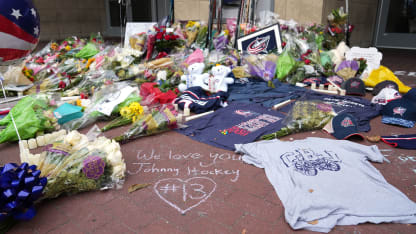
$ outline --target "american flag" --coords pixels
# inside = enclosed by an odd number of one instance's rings
[[[0,64],[6,63],[10,63],[29,54],[37,45],[39,38],[40,30],[38,13],[31,0],[1,0],[0,3]]]

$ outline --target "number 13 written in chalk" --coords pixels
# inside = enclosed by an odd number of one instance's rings
[[[159,189],[162,193],[167,194],[168,192],[172,192],[175,193],[182,190],[183,195],[182,198],[185,203],[188,197],[193,200],[197,200],[205,198],[207,196],[207,192],[205,191],[204,190],[204,186],[200,184],[195,183],[190,185],[186,184],[179,185],[175,184],[167,184],[163,186]]]

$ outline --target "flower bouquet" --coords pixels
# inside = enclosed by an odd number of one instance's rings
[[[351,32],[352,32],[353,28],[351,25],[347,25],[347,22],[348,14],[344,12],[343,6],[338,9],[335,9],[329,14],[327,18],[329,24],[327,28],[327,32],[324,43],[324,47],[328,49],[332,49],[336,47],[339,43],[340,42],[344,40],[348,40],[349,39],[345,37],[346,31]]]
[[[113,120],[102,128],[101,129],[102,132],[104,132],[114,128],[130,124],[135,121],[138,120],[143,113],[144,109],[140,104],[139,102],[133,102],[126,106],[121,108],[119,112],[120,116]]]
[[[136,89],[126,84],[122,83],[117,83],[104,86],[103,88],[95,92],[91,99],[91,105],[86,108],[82,117],[68,122],[61,126],[68,130],[75,130],[83,128],[95,122],[100,119],[106,120],[114,118],[115,115],[118,115],[120,108],[127,105],[127,106],[133,101],[140,101],[141,99]]]
[[[274,88],[274,85],[272,81],[274,79],[276,71],[276,64],[277,56],[274,54],[270,54],[265,56],[263,55],[259,55],[255,56],[253,55],[249,55],[246,57],[244,59],[248,67],[248,73],[253,76],[261,78],[268,83],[268,86]]]
[[[188,22],[185,27],[185,32],[187,37],[187,41],[186,46],[190,47],[191,45],[195,40],[198,34],[200,26],[200,23],[198,22],[192,21],[188,21]]]
[[[129,39],[129,44],[131,48],[138,51],[143,55],[146,49],[146,45],[147,35],[145,32],[142,32],[137,34],[132,35]]]
[[[56,106],[52,104],[51,96],[44,94],[40,94],[36,95],[31,95],[24,98],[17,103],[11,110],[21,139],[27,139],[46,132],[51,132],[59,128],[57,120],[54,116],[53,111],[56,107]],[[0,126],[7,126],[2,130],[0,132],[0,143],[11,141],[17,141],[18,137],[10,115],[7,115],[6,117],[0,120]]]
[[[269,140],[282,137],[288,135],[295,133],[314,130],[321,129],[336,115],[331,105],[325,103],[321,101],[297,101],[292,108],[288,115],[283,122],[287,125],[273,134],[263,135],[261,139],[265,140]]]
[[[129,130],[128,130],[121,135],[114,138],[114,140],[121,143],[125,143],[131,140],[144,136],[148,136],[167,131],[177,127],[177,113],[174,109],[172,105],[163,105],[152,109],[140,115],[138,119],[133,123]]]
[[[90,141],[86,135],[81,134],[76,131],[73,131],[58,137],[57,141],[48,142],[42,153],[34,155],[29,152],[28,148],[20,144],[20,155],[21,161],[36,165],[38,169],[41,177],[46,177],[48,182],[43,192],[41,199],[48,199],[57,197],[62,194],[73,194],[86,191],[101,190],[111,188],[118,188],[123,186],[126,167],[121,153],[119,144],[104,137],[100,137]]]
[[[154,46],[157,52],[164,52],[168,53],[175,48],[180,47],[184,44],[184,41],[180,39],[178,35],[177,35],[173,32],[167,32],[165,27],[157,27],[155,26],[156,33]]]

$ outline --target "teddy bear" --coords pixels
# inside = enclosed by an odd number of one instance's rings
[[[188,75],[182,75],[181,77],[181,81],[185,81],[187,83],[183,83],[179,84],[178,88],[180,92],[184,92],[187,89],[191,87],[198,86],[203,86],[203,81],[204,77],[210,76],[206,73],[202,74],[205,67],[205,63],[194,63],[190,65],[189,65],[187,69],[188,71]]]
[[[212,93],[216,93],[221,91],[226,92],[228,91],[228,85],[234,83],[234,79],[229,77],[225,77],[232,71],[229,67],[222,65],[216,65],[218,66],[214,66],[211,70],[211,76],[203,78],[203,86],[201,86],[203,89]]]
[[[345,55],[350,49],[343,41],[339,43],[336,49],[334,49],[330,50],[330,54],[332,62],[337,65],[341,63],[344,59],[345,61]]]

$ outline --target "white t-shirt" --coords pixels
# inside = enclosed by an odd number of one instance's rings
[[[264,169],[267,176],[285,207],[285,219],[293,229],[305,229],[322,232],[328,232],[336,225],[354,225],[365,222],[379,223],[383,222],[416,223],[416,203],[410,200],[401,192],[386,181],[382,175],[368,160],[376,162],[382,162],[384,157],[376,146],[367,146],[344,140],[334,140],[322,138],[309,138],[290,142],[275,140],[258,142],[247,144],[236,144],[236,151],[244,154],[242,161]]]

